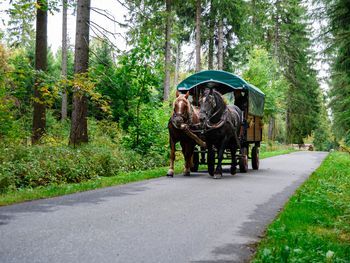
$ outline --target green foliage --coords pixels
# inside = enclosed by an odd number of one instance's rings
[[[101,177],[115,176],[122,172],[138,170],[142,170],[165,165],[165,160],[163,156],[157,152],[147,155],[141,155],[133,150],[125,149],[120,142],[124,134],[114,123],[89,121],[90,132],[92,143],[83,147],[76,149],[66,146],[69,130],[69,124],[66,122],[59,122],[49,113],[47,119],[49,128],[46,135],[42,139],[45,144],[38,146],[30,146],[5,142],[0,142],[0,191],[4,192],[24,188],[34,188],[40,186],[56,185],[67,183],[76,183]]]
[[[316,72],[313,68],[313,55],[311,51],[311,47],[310,32],[307,26],[306,8],[300,0],[295,1],[280,1],[276,9],[276,15],[281,22],[275,26],[279,29],[273,33],[278,35],[275,45],[275,52],[282,67],[285,77],[290,84],[286,94],[286,99],[287,111],[286,115],[287,129],[287,142],[302,143],[304,138],[310,135],[317,128],[317,117],[320,111],[320,91]]]
[[[10,69],[8,77],[9,84],[7,88],[9,93],[13,96],[19,101],[18,106],[21,112],[26,111],[30,105],[32,92],[32,89],[34,85],[34,70],[29,57],[27,49],[17,49],[10,53],[9,60],[9,65]]]
[[[139,40],[138,45],[125,54],[119,56],[118,65],[114,65],[111,55],[111,51],[105,41],[97,45],[92,59],[90,75],[92,79],[96,79],[96,90],[101,94],[109,99],[113,117],[114,120],[118,121],[123,129],[128,132],[124,139],[124,145],[131,149],[135,149],[142,153],[146,153],[155,149],[159,150],[158,142],[161,141],[160,145],[164,146],[163,141],[158,139],[160,131],[165,133],[164,116],[161,112],[161,96],[162,92],[161,88],[162,82],[162,62],[158,60],[158,51],[154,49],[154,42],[158,42],[153,36],[149,36]],[[101,118],[104,115],[97,111],[97,116]]]
[[[349,154],[333,152],[326,159],[323,163],[304,185],[299,189],[276,220],[270,225],[267,231],[267,235],[259,246],[255,259],[251,262],[348,262],[350,255],[350,231],[349,210],[350,193],[348,190],[350,186],[350,161]]]
[[[8,39],[10,46],[19,47],[17,46],[27,47],[33,38],[34,40],[34,32],[33,25],[35,18],[35,1],[33,0],[27,1],[29,0],[13,0],[11,7],[7,11],[9,16],[8,29],[7,28],[8,34]]]
[[[168,133],[167,126],[170,114],[170,108],[166,102],[163,107],[155,108],[150,105],[146,105],[143,107],[141,109],[142,114],[139,115],[139,121],[138,125],[131,125],[129,126],[127,135],[123,137],[123,142],[125,146],[130,149],[134,149],[139,152],[143,154],[147,153],[150,154],[161,154],[166,157],[168,153],[166,151],[168,144]]]
[[[331,89],[329,94],[331,99],[330,104],[332,110],[334,122],[334,132],[339,140],[344,139],[350,145],[349,135],[350,133],[350,57],[350,15],[349,2],[346,0],[319,0],[325,7],[325,13],[329,23],[324,30],[325,41],[327,45],[327,49],[331,66],[331,79],[330,83]]]
[[[274,116],[278,113],[285,112],[284,97],[285,92],[287,89],[289,84],[278,70],[278,66],[276,61],[270,57],[267,51],[264,49],[255,48],[257,49],[252,50],[249,58],[248,69],[243,73],[243,77],[250,83],[258,87],[265,93],[266,97],[265,104],[265,108],[264,112],[266,117]]]
[[[323,102],[321,107],[321,111],[319,115],[319,119],[318,121],[317,128],[314,133],[314,139],[313,143],[316,149],[317,150],[324,151],[328,151],[336,148],[336,144],[335,146],[334,141],[331,131],[331,122],[328,116],[325,106],[325,102]]]
[[[5,77],[9,70],[7,63],[7,54],[5,48],[0,43],[0,137],[1,137],[8,133],[11,128],[11,127],[13,120],[13,116],[12,111],[14,107],[14,103],[15,103],[14,99],[10,97],[6,91],[7,80]]]

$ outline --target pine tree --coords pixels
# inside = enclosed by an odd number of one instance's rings
[[[62,76],[65,80],[67,77],[67,70],[68,56],[67,35],[67,8],[68,10],[67,4],[67,0],[62,0],[62,29],[62,53],[61,70]],[[61,119],[64,120],[67,118],[67,94],[66,90],[63,90],[62,94],[61,113]]]
[[[326,41],[330,55],[331,69],[331,76],[330,105],[332,109],[334,121],[334,128],[335,134],[340,139],[344,138],[346,143],[350,146],[350,15],[349,0],[321,0],[325,7],[326,15],[329,21],[329,25],[325,30]]]
[[[307,28],[306,7],[302,5],[302,0],[296,0],[290,1],[284,0],[277,0],[273,16],[275,23],[273,35],[273,44],[272,49],[282,67],[283,73],[287,80],[290,84],[286,94],[286,103],[287,107],[286,118],[286,122],[287,142],[302,143],[304,138],[312,133],[317,124],[317,119],[320,109],[320,91],[316,72],[312,69],[313,63],[312,59],[310,33]]]
[[[89,33],[90,11],[90,0],[78,0],[77,5],[77,21],[76,32],[75,49],[74,70],[75,74],[82,74],[86,73],[88,69],[89,53]],[[77,145],[88,142],[87,115],[87,107],[88,103],[87,98],[77,86],[73,95],[73,107],[71,127],[69,145]]]
[[[8,29],[7,28],[8,35],[8,39],[10,46],[18,47],[19,46],[28,47],[30,40],[34,39],[35,35],[33,26],[35,19],[35,0],[13,0],[10,7],[7,11],[9,16]]]
[[[41,71],[47,71],[47,16],[48,2],[45,0],[37,0],[37,4],[36,35],[35,63],[35,68],[38,73]],[[46,126],[46,108],[42,96],[40,89],[42,79],[40,79],[40,74],[38,74],[34,88],[33,116],[32,141],[33,145],[34,144],[38,143],[41,138],[44,134]]]

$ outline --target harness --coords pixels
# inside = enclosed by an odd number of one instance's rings
[[[189,137],[202,147],[206,148],[206,143],[203,141],[195,134],[191,131],[190,127],[192,128],[196,126],[198,126],[201,124],[195,124],[197,125],[192,124],[193,111],[193,106],[186,101],[186,103],[188,106],[187,108],[189,109],[185,114],[181,113],[180,114],[175,112],[175,108],[170,121],[174,128],[184,131],[188,137]],[[176,117],[181,117],[184,121],[178,126],[175,121]]]
[[[236,133],[236,128],[240,123],[237,123],[237,122],[233,116],[230,117],[230,113],[237,116],[240,122],[240,118],[239,113],[234,111],[235,110],[230,110],[230,108],[226,106],[225,110],[223,111],[219,121],[215,123],[212,123],[211,120],[219,114],[222,110],[222,108],[217,109],[205,122],[204,125],[204,129],[201,134],[203,134],[207,133],[213,130],[221,128],[225,123],[228,123],[233,129],[233,135],[236,142],[239,146],[240,148],[240,143]],[[214,104],[213,106],[217,104],[214,101],[213,105]]]
[[[192,116],[193,108],[192,110],[192,105],[189,105],[189,111],[184,114],[180,113],[180,114],[175,112],[175,108],[171,117],[171,122],[173,126],[177,129],[182,129],[180,126],[179,128],[175,122],[175,118],[180,117],[184,120],[183,124],[191,125]],[[186,103],[188,103],[187,101]]]
[[[224,125],[227,120],[228,116],[228,110],[226,107],[226,109],[223,113],[221,117],[219,122],[215,123],[211,123],[210,119],[211,120],[216,114],[218,114],[221,109],[218,110],[207,120],[205,122],[203,133],[210,132],[208,131],[214,130],[220,128]]]

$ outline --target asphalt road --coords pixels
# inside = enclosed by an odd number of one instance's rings
[[[0,208],[0,262],[43,262],[47,263],[64,262],[120,262],[124,263],[131,262],[244,262],[252,256],[251,244],[258,241],[264,230],[296,189],[320,164],[327,154],[320,152],[299,152],[261,160],[261,170],[231,176],[225,173],[223,179],[215,180],[204,174],[195,174],[191,177],[176,176],[172,178],[163,178],[55,198],[24,203]]]

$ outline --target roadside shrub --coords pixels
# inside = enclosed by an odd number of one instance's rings
[[[142,170],[159,166],[164,165],[164,158],[160,155],[142,156],[134,151],[121,148],[114,146],[105,146],[87,145],[77,149],[66,146],[49,146],[45,145],[33,146],[19,145],[15,146],[1,147],[0,152],[0,191],[4,192],[15,189],[26,188],[32,188],[42,186],[53,185],[68,183],[76,183],[104,176],[114,176],[121,172],[127,171]]]

